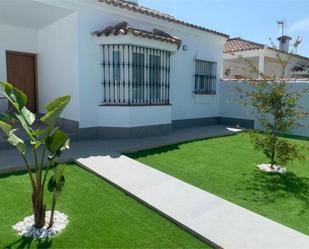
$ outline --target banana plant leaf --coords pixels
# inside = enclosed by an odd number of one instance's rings
[[[6,82],[0,82],[0,93],[4,95],[10,102],[15,108],[16,110],[21,111],[21,110],[27,103],[27,97],[23,92],[16,88],[12,85]]]
[[[44,124],[51,125],[55,124],[55,123],[57,119],[60,115],[69,102],[70,100],[70,96],[64,96],[55,99],[47,104],[45,107],[46,108],[48,112],[40,119]]]
[[[47,137],[46,142],[46,146],[48,150],[52,155],[53,156],[60,153],[62,151],[67,148],[69,139],[67,135],[63,132],[57,129],[51,136]]]

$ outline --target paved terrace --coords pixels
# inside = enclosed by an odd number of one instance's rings
[[[219,125],[204,126],[191,128],[173,130],[171,133],[160,136],[131,139],[102,139],[80,140],[71,142],[71,149],[67,151],[63,154],[63,160],[71,160],[82,157],[97,156],[103,156],[112,154],[116,152],[121,153],[133,152],[141,150],[188,141],[212,137],[228,135],[235,133],[234,129],[229,129],[225,126]],[[0,173],[24,169],[22,160],[15,149],[0,149]]]
[[[136,139],[100,140],[76,141],[72,143],[72,149],[65,154],[66,159],[76,158],[77,163],[117,186],[137,199],[175,222],[203,240],[219,248],[238,249],[305,249],[309,248],[309,237],[234,204],[152,168],[124,156],[119,152],[128,152],[198,139],[234,134],[234,131],[228,129],[224,126],[207,126],[176,130],[167,135],[154,137]],[[0,155],[0,171],[17,170],[21,169],[22,162],[14,150],[1,150]]]

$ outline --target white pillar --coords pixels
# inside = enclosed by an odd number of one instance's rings
[[[264,74],[264,65],[265,61],[264,50],[262,50],[259,54],[259,62],[258,66],[259,72],[260,73]]]

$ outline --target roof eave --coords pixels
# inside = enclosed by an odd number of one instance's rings
[[[216,35],[228,39],[229,35],[213,30],[197,25],[186,22],[173,17],[156,11],[155,10],[151,11],[150,9],[142,9],[137,6],[128,4],[126,3],[117,2],[113,0],[97,0],[98,2],[106,4],[114,7],[123,9],[129,11],[135,12],[155,18],[163,20],[168,22],[177,24],[188,27],[193,29],[202,31]]]
[[[265,48],[263,47],[259,48],[252,48],[244,49],[229,51],[224,51],[225,54],[230,54],[240,52],[250,51],[255,50],[262,50]]]

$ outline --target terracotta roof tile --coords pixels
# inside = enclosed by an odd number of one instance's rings
[[[269,47],[263,44],[258,43],[240,38],[241,37],[236,37],[238,38],[232,38],[227,40],[225,44],[224,53],[229,53],[245,51],[250,50],[261,49],[265,48],[284,54],[290,54],[273,47]],[[293,54],[293,56],[301,58],[307,60],[309,60],[309,58],[298,54]]]
[[[229,53],[243,51],[247,50],[262,49],[264,48],[264,45],[250,41],[239,38],[231,38],[233,39],[228,39],[225,44],[224,53]]]
[[[181,46],[182,40],[179,38],[166,33],[163,31],[157,29],[153,29],[153,31],[151,32],[135,28],[134,29],[131,25],[130,27],[127,22],[121,22],[113,26],[108,26],[104,29],[101,31],[97,31],[93,32],[93,35],[95,35],[99,37],[103,35],[108,36],[112,34],[116,36],[120,34],[122,35],[126,35],[129,33],[139,37],[157,40],[174,44],[176,44],[178,48]]]
[[[189,23],[178,19],[173,16],[154,10],[143,6],[134,4],[119,0],[98,0],[98,2],[100,2],[117,7],[131,11],[136,12],[156,18],[164,20],[173,23],[179,24],[195,29],[212,33],[221,36],[228,38],[230,37],[226,34],[219,32],[200,26]]]

